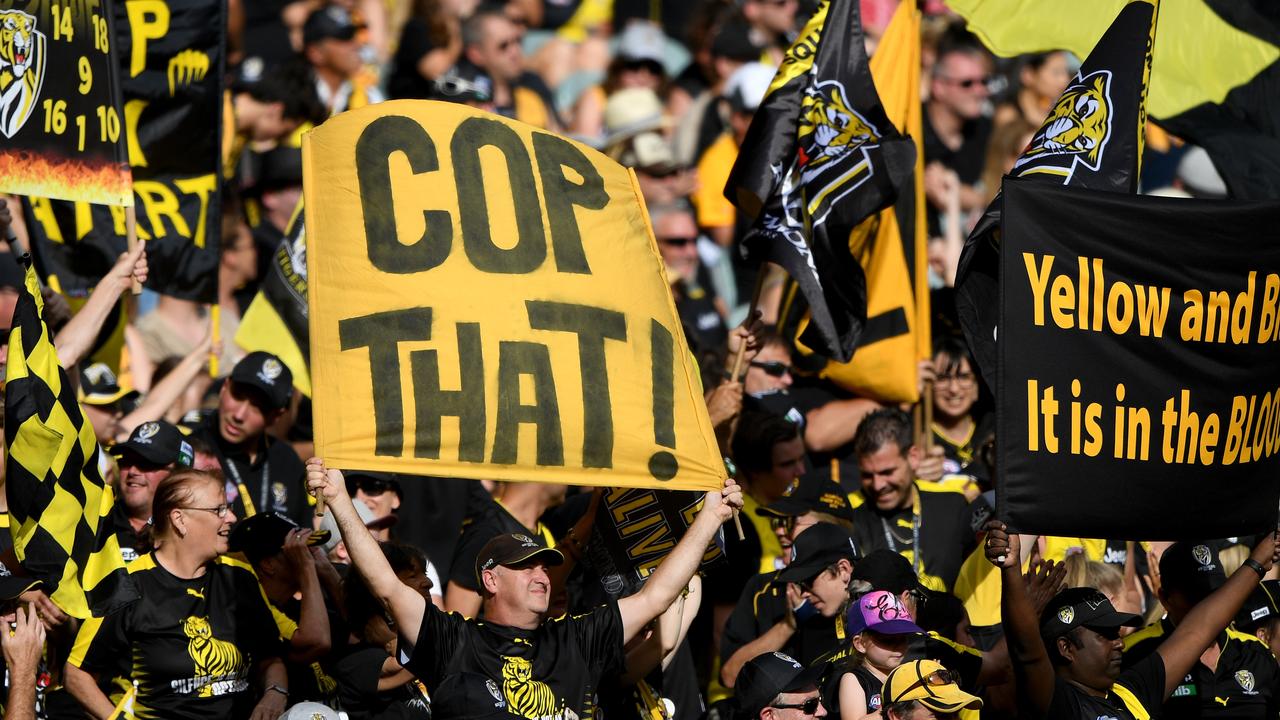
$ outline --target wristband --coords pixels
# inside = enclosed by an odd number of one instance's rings
[[[1243,563],[1244,566],[1248,567],[1256,572],[1260,578],[1266,577],[1267,569],[1262,564],[1251,558],[1247,558]]]
[[[274,691],[281,694],[286,698],[290,697],[289,696],[289,691],[285,688],[281,686],[276,684],[272,684],[266,688],[266,691]]]

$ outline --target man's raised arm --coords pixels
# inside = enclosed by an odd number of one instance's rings
[[[707,547],[722,524],[732,517],[732,513],[744,505],[740,487],[730,477],[721,490],[708,492],[702,508],[692,524],[672,551],[658,566],[640,591],[618,601],[624,632],[623,642],[628,642],[651,621],[667,609],[686,586],[697,571]]]
[[[307,463],[307,480],[309,492],[322,496],[336,521],[354,568],[358,571],[370,590],[390,612],[402,637],[414,642],[418,638],[427,602],[418,592],[402,583],[387,561],[378,543],[360,519],[349,495],[341,470],[326,469],[321,458],[311,458]]]

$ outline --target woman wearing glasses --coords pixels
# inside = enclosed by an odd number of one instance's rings
[[[153,523],[157,549],[129,565],[130,578],[139,598],[106,617],[87,620],[80,630],[66,668],[67,687],[93,718],[106,719],[115,708],[100,688],[97,680],[119,677],[137,685],[133,716],[141,719],[250,718],[254,720],[276,720],[286,708],[288,697],[286,671],[281,659],[281,642],[262,590],[248,565],[224,555],[235,514],[227,507],[223,480],[203,471],[189,470],[176,472],[158,485],[153,502]]]

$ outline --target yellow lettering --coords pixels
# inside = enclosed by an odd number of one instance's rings
[[[1249,271],[1246,290],[1237,296],[1231,314],[1231,339],[1233,344],[1243,344],[1248,342],[1249,330],[1251,323],[1255,292],[1256,271]]]
[[[176,233],[183,238],[191,238],[191,230],[181,213],[178,198],[166,185],[156,181],[134,180],[134,190],[144,209],[152,234],[159,239],[168,235],[163,219],[168,218]]]
[[[1246,399],[1241,396],[1235,396],[1232,400],[1231,415],[1228,424],[1225,442],[1222,455],[1222,465],[1230,465],[1236,462],[1244,443],[1243,428],[1247,407]]]
[[[1228,293],[1224,291],[1211,291],[1209,295],[1208,307],[1206,313],[1207,317],[1204,338],[1205,342],[1212,342],[1225,343],[1228,326],[1228,319],[1230,299]],[[1215,329],[1218,331],[1215,339]]]
[[[1130,327],[1133,317],[1134,300],[1131,288],[1126,283],[1116,283],[1111,286],[1107,300],[1107,321],[1112,332],[1116,334],[1124,334]]]
[[[138,136],[138,128],[140,117],[150,101],[138,99],[132,99],[125,103],[125,119],[127,151],[130,165],[134,167],[147,167],[147,161]]]
[[[51,200],[47,198],[34,196],[29,198],[32,210],[32,216],[40,225],[46,237],[53,242],[63,243],[64,239],[54,214]]]
[[[1280,297],[1280,275],[1272,273],[1266,276],[1263,302],[1260,314],[1260,321],[1257,343],[1269,342],[1276,333],[1277,323],[1277,313]]]
[[[210,198],[217,188],[217,180],[214,173],[202,176],[177,180],[175,184],[178,189],[189,195],[194,195],[199,198],[200,206],[196,228],[193,239],[193,244],[200,249],[205,247],[205,237],[206,219]]]
[[[1044,326],[1044,294],[1048,285],[1049,271],[1052,267],[1054,260],[1053,255],[1046,255],[1041,259],[1039,271],[1037,272],[1034,255],[1030,253],[1023,253],[1024,264],[1034,297],[1033,315],[1035,325]]]
[[[1171,290],[1167,287],[1158,289],[1153,286],[1137,286],[1137,301],[1140,335],[1147,336],[1162,337],[1163,329],[1168,313]]]
[[[1197,341],[1201,339],[1203,330],[1204,315],[1203,297],[1199,290],[1193,290],[1184,291],[1183,300],[1186,306],[1183,312],[1181,326],[1181,340],[1186,341]]]
[[[130,66],[130,78],[137,77],[145,68],[148,42],[163,37],[169,30],[170,12],[167,4],[162,0],[131,0],[125,4],[128,14],[132,43]]]
[[[1069,279],[1064,274],[1054,278],[1051,291],[1050,308],[1055,323],[1062,329],[1071,329],[1073,325],[1071,310],[1075,304],[1075,291]]]

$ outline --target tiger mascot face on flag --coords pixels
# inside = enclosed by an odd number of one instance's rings
[[[44,35],[36,30],[36,18],[26,13],[15,10],[2,10],[0,14],[0,131],[7,137],[13,137],[23,126],[35,107],[43,77],[45,40]]]
[[[805,164],[811,168],[817,169],[822,165],[859,146],[868,143],[873,144],[879,142],[878,131],[851,107],[845,97],[843,86],[837,82],[829,81],[819,83],[803,97],[798,137],[807,157]]]
[[[1045,123],[1033,138],[1019,165],[1040,166],[1044,157],[1059,156],[1058,160],[1043,160],[1044,164],[1064,165],[1068,168],[1078,161],[1092,170],[1097,170],[1110,132],[1111,100],[1109,94],[1111,73],[1099,70],[1083,78],[1079,76],[1062,94]]]

